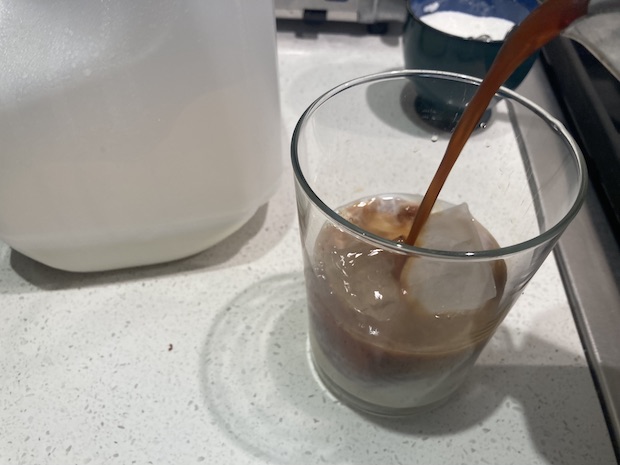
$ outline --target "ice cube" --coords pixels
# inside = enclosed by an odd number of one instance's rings
[[[354,311],[379,321],[387,321],[394,317],[401,309],[400,290],[400,282],[393,277],[394,262],[392,257],[381,249],[374,248],[350,237],[344,247],[338,249],[334,248],[323,264],[323,271],[334,295],[338,297],[345,306]]]
[[[407,298],[418,307],[435,314],[440,314],[478,309],[497,295],[492,262],[483,262],[456,260],[448,260],[420,257],[408,258],[401,274],[401,283],[407,292]],[[449,251],[477,251],[483,249],[483,240],[480,235],[480,229],[465,203],[431,214],[422,231],[417,245],[425,248]]]
[[[445,208],[431,214],[422,230],[416,245],[424,248],[451,251],[478,251],[484,249],[483,244],[476,221],[470,212],[466,203]]]

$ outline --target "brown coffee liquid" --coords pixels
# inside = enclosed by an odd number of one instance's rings
[[[399,279],[390,272],[401,258],[399,254],[381,249],[327,222],[319,232],[312,255],[305,256],[309,314],[309,334],[316,370],[327,385],[356,404],[369,404],[365,408],[375,411],[425,406],[443,398],[459,386],[480,352],[508,311],[511,299],[505,292],[507,270],[503,260],[487,261],[488,281],[494,291],[490,294],[480,295],[468,310],[437,307],[423,297],[407,278]],[[339,214],[362,229],[393,241],[400,241],[410,229],[419,201],[389,195],[360,200],[340,209]],[[486,229],[477,222],[482,248],[498,248],[497,243]],[[444,263],[445,271],[462,271],[464,277],[470,270],[466,263]],[[410,258],[407,265],[414,265],[415,258]]]
[[[510,33],[482,83],[461,117],[450,140],[444,156],[424,197],[405,242],[413,246],[428,218],[442,188],[464,145],[478,124],[495,93],[511,74],[533,53],[558,35],[574,21],[586,14],[589,0],[548,0],[537,8],[515,29]]]

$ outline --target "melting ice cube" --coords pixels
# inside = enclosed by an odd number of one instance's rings
[[[492,262],[481,262],[457,260],[441,260],[421,257],[407,259],[401,275],[401,281],[409,299],[417,306],[435,314],[477,309],[481,307],[490,299],[497,295]],[[423,248],[451,251],[475,251],[484,249],[483,240],[480,235],[480,229],[465,203],[431,214],[421,233],[418,243]]]

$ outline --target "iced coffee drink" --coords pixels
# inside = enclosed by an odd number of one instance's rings
[[[359,409],[381,415],[405,415],[436,405],[459,387],[473,366],[475,360],[577,212],[585,197],[587,177],[583,158],[565,128],[536,105],[502,87],[496,93],[503,99],[494,110],[493,122],[470,137],[439,137],[415,112],[415,90],[446,81],[477,87],[477,80],[438,71],[405,70],[377,74],[351,80],[325,93],[309,106],[294,130],[291,147],[302,251],[304,255],[309,315],[309,339],[314,366],[324,385],[341,399]],[[554,156],[539,152],[527,142],[536,140],[553,147]],[[454,121],[471,123],[478,124],[479,117],[454,114]],[[534,158],[544,156],[544,173],[536,174]]]
[[[414,410],[435,404],[457,388],[507,311],[500,304],[506,280],[505,264],[502,260],[476,261],[409,256],[380,248],[327,221],[318,234],[310,257],[306,254],[306,280],[309,304],[310,340],[315,367],[325,384],[342,397],[359,407],[377,413],[406,413],[407,408]],[[416,245],[426,249],[456,251],[474,251],[499,248],[491,234],[472,217],[466,204],[454,205],[439,203],[429,218]],[[344,219],[371,233],[399,243],[409,232],[420,198],[384,195],[355,201],[337,211]]]

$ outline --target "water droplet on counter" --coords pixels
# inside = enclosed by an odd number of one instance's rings
[[[433,142],[437,142],[438,138],[438,135],[434,134],[433,134],[431,138],[432,143]]]

